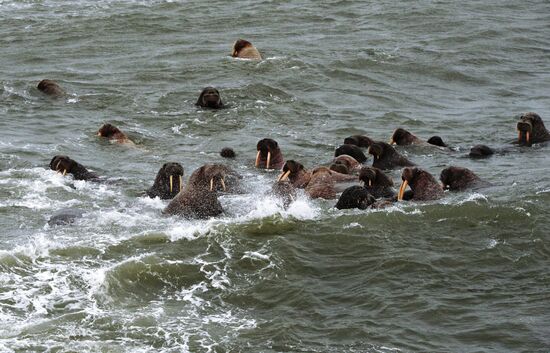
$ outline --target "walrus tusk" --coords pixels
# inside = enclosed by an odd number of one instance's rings
[[[257,154],[255,162],[255,167],[257,168],[259,167],[260,157],[260,151],[258,151]]]
[[[403,199],[404,193],[406,188],[408,184],[408,181],[404,179],[399,190],[398,197],[398,201],[402,201]]]
[[[223,178],[221,178],[220,181],[222,185],[223,190],[225,193],[226,189],[226,186]]]
[[[389,144],[391,145],[395,145],[396,143],[393,139],[393,138],[389,140]]]
[[[369,185],[370,188],[372,185],[372,181],[370,178],[368,183]]]
[[[56,166],[56,170],[59,170],[59,166],[61,162],[62,161],[59,161]]]
[[[530,142],[530,133],[528,130],[526,133],[526,140],[529,145]]]
[[[171,174],[169,178],[170,189],[170,193],[172,193],[173,187],[173,177]]]
[[[214,180],[215,179],[211,178],[210,183],[210,191],[213,191],[214,185]]]
[[[271,154],[269,150],[267,156],[266,169],[270,169]]]
[[[97,132],[97,134],[96,135],[100,137],[102,136],[101,132]]]
[[[289,197],[293,203],[295,200],[295,198],[290,194],[289,193]]]
[[[182,190],[183,184],[182,176],[180,174],[179,179],[179,191],[180,191]]]
[[[67,172],[67,169],[64,169],[63,176],[65,176]]]
[[[286,173],[284,172],[282,172],[279,176],[277,180],[277,182],[284,181],[287,179],[288,179],[288,177],[291,172],[289,169]]]

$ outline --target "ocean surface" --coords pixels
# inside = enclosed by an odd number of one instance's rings
[[[536,111],[550,126],[550,1],[307,1],[0,0],[0,352],[550,352],[550,146],[516,147],[510,143],[517,137],[516,121],[523,112]],[[398,149],[436,177],[449,164],[470,168],[492,185],[481,190],[446,194],[442,200],[421,203],[403,202],[383,210],[336,210],[334,200],[310,200],[303,194],[286,210],[267,193],[279,172],[253,169],[257,140],[268,137],[278,140],[285,158],[298,160],[308,168],[330,162],[335,148],[350,134],[363,134],[386,142],[396,127],[404,127],[423,139],[439,134],[452,148],[407,147]],[[160,214],[168,202],[144,197],[162,163],[181,162],[187,177],[204,163],[227,163],[242,175],[246,193],[221,197],[224,216],[198,222]],[[103,183],[76,181],[48,169],[49,161],[64,153],[105,178]],[[133,148],[99,140],[95,133],[103,122],[115,123],[137,143]],[[229,108],[217,111],[199,109],[193,104],[205,86],[217,86]],[[231,45],[238,37],[250,40],[265,56],[261,62],[230,58]],[[62,208],[78,208],[85,214],[72,225],[49,227],[47,219]],[[466,158],[471,145],[482,143],[509,151],[482,161]],[[70,95],[60,99],[45,97],[35,86],[44,78],[56,80]],[[218,152],[227,145],[238,153],[234,161],[223,160]],[[399,187],[400,169],[390,173]]]

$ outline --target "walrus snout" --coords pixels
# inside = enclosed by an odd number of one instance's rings
[[[258,168],[263,165],[267,170],[272,168],[277,169],[282,167],[283,163],[283,159],[282,154],[279,148],[277,141],[269,138],[265,138],[257,142],[257,153],[255,163],[255,167]]]
[[[196,103],[194,103],[198,106],[205,108],[219,109],[224,107],[219,91],[213,87],[205,87],[202,91]]]
[[[171,163],[165,163],[162,167],[164,176],[168,176],[169,191],[172,195],[176,190],[176,193],[182,190],[184,185],[183,179],[184,171],[183,167],[178,163],[169,162]],[[176,180],[178,188],[177,190],[173,187]]]
[[[62,174],[65,176],[67,172],[71,173],[72,169],[76,162],[67,156],[59,155],[53,157],[49,165],[50,169]]]
[[[521,121],[520,120],[517,124],[518,136],[518,143],[521,144],[526,145],[530,145],[531,143],[531,138],[533,127],[532,122],[526,119]]]

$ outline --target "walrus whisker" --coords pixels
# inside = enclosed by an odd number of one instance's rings
[[[213,191],[214,185],[214,178],[211,178],[210,181],[210,191]]]
[[[408,181],[404,179],[399,190],[398,197],[398,201],[402,201],[403,199],[404,194],[405,190],[408,185]]]
[[[260,160],[260,153],[262,152],[258,151],[257,154],[255,163],[255,167],[258,168]]]
[[[179,191],[181,191],[183,186],[183,180],[181,174],[179,177]]]
[[[269,169],[270,167],[271,156],[271,152],[269,150],[267,156],[266,169]]]
[[[169,177],[170,191],[171,194],[173,190],[173,177],[171,174]]]

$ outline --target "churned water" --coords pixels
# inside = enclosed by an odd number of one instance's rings
[[[0,0],[0,352],[546,352],[550,350],[550,206],[549,147],[516,148],[486,160],[466,159],[469,148],[478,142],[501,148],[516,138],[515,121],[522,112],[534,111],[550,123],[550,3],[546,1],[258,1]],[[409,158],[435,175],[450,164],[470,168],[493,185],[479,191],[449,194],[437,202],[399,204],[381,211],[334,210],[334,201],[309,200],[303,193],[287,210],[266,194],[278,173],[254,170],[255,143],[264,136],[277,139],[285,155],[310,167],[329,162],[335,149],[348,134],[363,134],[386,141],[396,127],[404,127],[423,138],[439,134],[453,149],[401,148]],[[181,162],[187,176],[203,163],[224,162],[217,152],[224,146],[233,147],[239,156],[228,164],[243,174],[246,194],[222,197],[225,215],[202,222],[160,215],[167,202],[142,196],[164,161]],[[102,183],[75,181],[49,170],[48,162],[56,154],[66,154],[109,180]],[[104,121],[116,124],[138,143],[135,148],[100,142],[94,134]],[[217,111],[200,110],[194,104],[202,87],[217,86],[229,108]],[[259,63],[229,58],[231,44],[238,38],[248,38],[266,58]],[[46,220],[55,212],[67,206],[84,210],[84,216],[71,226],[49,227]],[[43,78],[56,79],[71,95],[61,99],[46,98],[34,87]],[[391,174],[398,181],[400,170]]]

